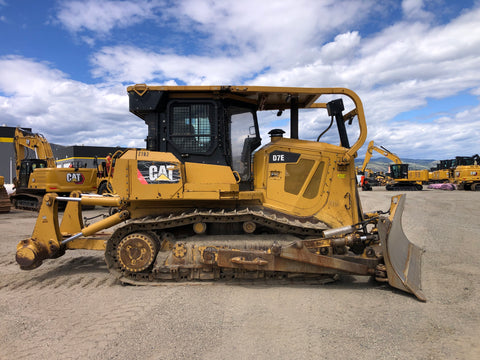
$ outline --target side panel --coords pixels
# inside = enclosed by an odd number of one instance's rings
[[[185,176],[184,197],[193,199],[196,197],[196,193],[202,193],[202,198],[219,199],[222,192],[233,193],[238,193],[239,187],[231,169],[229,166],[215,165],[208,164],[188,163],[184,163],[185,169]],[[209,196],[208,193],[212,193]]]
[[[181,199],[216,200],[227,197],[232,198],[238,198],[238,186],[237,181],[230,167],[219,165],[188,163],[183,164],[171,153],[141,150],[129,152],[116,161],[115,172],[112,182],[114,191],[124,199],[137,200],[177,200]]]
[[[463,182],[480,181],[480,166],[476,165],[472,165],[470,166],[458,166],[455,170],[455,181],[458,182]]]
[[[415,181],[428,182],[429,180],[429,174],[428,170],[412,170],[408,171],[408,180]]]
[[[448,170],[437,170],[433,172],[432,180],[437,182],[451,180],[450,173],[450,171]]]
[[[44,189],[48,192],[67,192],[69,193],[76,190],[83,192],[95,192],[97,188],[96,183],[96,169],[81,168],[77,170],[73,168],[39,168],[34,170],[30,177],[28,187],[32,189]]]
[[[353,162],[346,164],[341,164],[345,148],[327,144],[288,139],[279,139],[261,149],[255,154],[255,189],[265,191],[265,206],[281,211],[304,217],[314,217],[332,227],[338,227],[355,223],[359,221],[358,204],[356,195],[355,170]]]
[[[181,198],[183,191],[184,177],[180,161],[170,153],[156,152],[141,150],[129,154],[136,156],[136,159],[130,156],[125,159],[123,157],[117,160],[115,168],[115,173],[113,183],[114,190],[122,197],[134,200],[176,199]]]

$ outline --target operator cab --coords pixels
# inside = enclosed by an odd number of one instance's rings
[[[457,156],[455,160],[456,167],[457,166],[467,166],[478,165],[480,159],[478,155],[475,155],[470,157],[466,156]]]
[[[280,114],[285,110],[290,110],[290,139],[299,139],[298,123],[299,109],[310,108],[325,108],[331,118],[330,124],[317,140],[330,129],[335,119],[340,138],[340,146],[347,149],[343,160],[347,161],[354,157],[361,141],[357,140],[354,147],[350,146],[345,123],[351,124],[353,119],[359,113],[355,109],[343,116],[345,109],[342,98],[323,103],[314,103],[322,94],[318,92],[306,91],[290,91],[286,88],[252,87],[252,91],[247,87],[238,88],[229,86],[223,87],[181,86],[171,87],[167,86],[149,87],[145,84],[138,84],[128,88],[130,112],[143,119],[149,128],[146,140],[146,150],[171,153],[181,162],[230,166],[239,183],[240,190],[253,190],[252,154],[261,144],[257,115],[257,111],[275,110]],[[342,89],[339,94],[346,95]],[[362,121],[361,126],[366,129]]]
[[[400,164],[391,164],[390,166],[390,170],[392,178],[397,179],[408,179],[408,164],[402,164],[404,163]]]
[[[28,186],[30,175],[36,168],[46,168],[47,166],[47,162],[46,160],[36,159],[23,159],[20,166],[19,179],[19,187],[22,188],[27,188]]]
[[[147,150],[173,153],[180,161],[198,163],[228,166],[238,173],[241,190],[253,188],[253,178],[251,162],[253,152],[261,145],[261,139],[259,133],[258,121],[255,108],[249,104],[238,100],[226,99],[214,99],[206,94],[196,93],[187,95],[182,93],[182,98],[176,98],[174,94],[166,92],[158,92],[141,96],[134,92],[130,94],[130,111],[143,119],[148,127],[148,135],[146,139],[146,146]]]

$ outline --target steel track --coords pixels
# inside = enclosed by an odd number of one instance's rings
[[[137,285],[156,284],[154,282],[199,280],[204,279],[212,280],[240,278],[245,279],[275,279],[288,277],[288,274],[270,273],[262,271],[249,271],[234,269],[224,269],[214,265],[202,265],[194,264],[177,267],[163,268],[152,266],[141,272],[131,273],[122,268],[117,255],[117,247],[121,240],[130,233],[147,233],[156,237],[159,247],[165,233],[174,241],[180,229],[193,224],[201,222],[208,224],[253,222],[258,226],[267,229],[280,237],[284,234],[293,235],[292,239],[310,236],[322,236],[323,230],[329,229],[327,225],[313,218],[308,219],[289,216],[269,210],[244,208],[239,210],[198,210],[165,216],[140,218],[127,221],[125,225],[116,229],[107,243],[105,254],[105,259],[110,272],[123,282]],[[266,248],[274,242],[272,238],[265,243],[261,235],[243,234],[244,244],[251,242],[253,247],[260,248]],[[232,235],[224,234],[223,246],[233,246]],[[168,255],[170,251],[164,252],[160,251],[157,256],[157,262]],[[208,243],[208,236],[204,237],[202,243]],[[315,277],[325,279],[323,275]]]

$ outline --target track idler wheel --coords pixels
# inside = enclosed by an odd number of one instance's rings
[[[158,250],[157,242],[153,234],[143,233],[133,233],[124,237],[119,243],[117,249],[117,256],[121,268],[127,271],[135,273],[144,271],[154,263]]]

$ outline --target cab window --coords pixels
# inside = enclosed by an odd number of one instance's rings
[[[215,112],[213,104],[205,103],[201,103],[187,104],[181,103],[170,106],[169,127],[169,136],[170,140],[181,153],[188,153],[201,154],[210,152],[214,147],[214,116]]]

